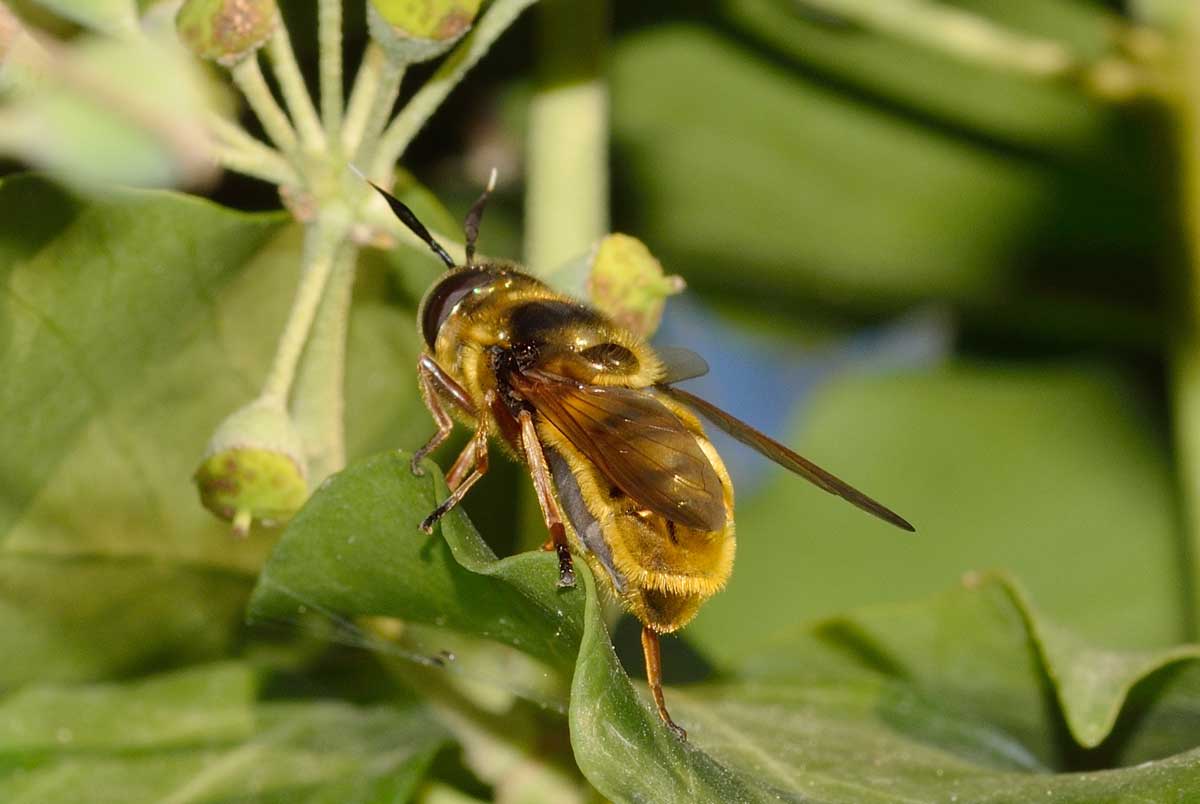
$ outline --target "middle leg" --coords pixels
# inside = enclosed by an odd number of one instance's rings
[[[550,537],[548,544],[556,551],[559,565],[558,587],[574,587],[575,581],[572,558],[568,546],[563,518],[553,491],[552,481],[532,416],[528,410],[522,410],[519,416],[522,446],[530,471],[537,496]]]

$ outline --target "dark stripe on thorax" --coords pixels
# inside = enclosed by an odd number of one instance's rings
[[[560,300],[535,300],[522,303],[511,310],[509,321],[511,342],[518,343],[543,340],[547,337],[567,327],[577,325],[595,325],[603,322],[602,318],[594,311],[584,305]]]

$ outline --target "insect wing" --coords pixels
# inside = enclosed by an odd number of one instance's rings
[[[721,481],[695,438],[671,411],[650,393],[621,387],[587,385],[535,370],[514,374],[511,380],[514,388],[579,451],[592,461],[613,484],[640,505],[679,524],[711,532],[723,529],[727,518]]]
[[[704,358],[692,350],[682,347],[669,346],[655,348],[655,352],[663,365],[664,372],[659,384],[668,385],[703,376],[709,373],[709,365]]]
[[[915,528],[902,517],[790,449],[700,397],[676,388],[661,387],[662,391],[696,411],[735,439],[751,447],[766,457],[815,484],[823,490],[841,497],[861,509],[906,531],[914,532]]]

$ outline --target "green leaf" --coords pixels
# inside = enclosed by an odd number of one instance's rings
[[[1131,301],[1124,297],[1100,309],[1086,298],[1035,307],[1048,285],[1058,287],[1072,279],[1094,291],[1098,275],[1122,274],[1121,287],[1144,280],[1126,272],[1167,239],[1168,212],[1145,176],[1157,150],[1121,116],[1056,90],[1040,90],[991,76],[985,92],[956,70],[947,75],[936,58],[912,64],[901,47],[852,31],[818,32],[790,17],[794,3],[780,3],[768,15],[759,8],[754,27],[770,29],[803,52],[803,66],[693,24],[650,25],[622,38],[613,51],[613,140],[622,157],[621,182],[637,236],[691,284],[729,291],[732,270],[738,292],[776,300],[782,297],[867,311],[936,298],[972,305],[988,302],[987,314],[997,316],[996,298],[1048,320],[1085,309],[1111,318]],[[917,93],[934,112],[952,105],[959,120],[940,121],[908,102]],[[862,92],[844,91],[821,67],[869,87]],[[1054,159],[1026,147],[1030,141],[1061,151]],[[937,93],[923,93],[924,83],[939,83]],[[738,3],[738,18],[756,14]],[[789,35],[795,28],[807,34],[802,40]]]
[[[240,628],[240,613],[271,539],[271,531],[256,532],[247,542],[232,542],[227,527],[202,508],[191,479],[213,430],[225,416],[257,394],[293,296],[299,266],[300,232],[277,215],[246,215],[188,196],[161,192],[115,191],[103,200],[84,201],[33,175],[0,181],[0,374],[22,379],[0,387],[0,643],[0,688],[30,680],[80,680],[126,674],[153,664],[188,662],[225,653]],[[406,414],[421,407],[411,373],[418,347],[411,316],[380,303],[380,294],[365,293],[351,321],[347,376],[348,445],[352,455],[421,439],[430,429],[429,419]],[[359,279],[372,282],[370,268]]]
[[[1139,648],[1169,645],[1186,635],[1185,563],[1180,562],[1173,482],[1166,447],[1146,426],[1148,412],[1124,377],[1092,366],[1062,363],[1033,368],[963,364],[926,372],[887,376],[845,375],[817,391],[799,436],[786,440],[810,458],[899,512],[917,526],[917,534],[903,534],[772,466],[761,490],[738,499],[738,555],[730,585],[712,600],[689,629],[690,636],[715,660],[731,662],[779,629],[866,603],[904,600],[936,592],[971,571],[1003,569],[1018,577],[1048,614],[1094,642]],[[796,591],[780,606],[778,585],[787,582]]]
[[[31,685],[0,700],[0,755],[61,751],[124,751],[185,746],[202,741],[230,740],[249,736],[254,726],[252,711],[256,683],[248,667],[231,663],[186,670],[124,685],[102,684],[81,686]]]
[[[820,70],[858,89],[948,126],[961,127],[964,133],[1065,155],[1089,141],[1113,113],[1065,82],[1033,79],[941,52],[919,43],[899,41],[880,32],[858,29],[851,35],[843,28],[815,23],[794,12],[795,5],[779,0],[748,0],[725,3],[726,13],[736,25],[807,68]],[[1107,17],[1096,8],[1062,3],[990,3],[979,18],[1000,25],[993,15],[1008,13],[1016,18],[1003,27],[1016,32],[1022,29],[1044,41],[1067,44],[1066,39],[1075,38],[1074,47],[1089,52],[1102,52],[1107,45]],[[1030,18],[1057,16],[1064,17],[1053,24]]]
[[[201,508],[190,479],[216,422],[254,394],[287,309],[298,262],[294,239],[275,240],[281,217],[235,213],[194,198],[161,192],[116,191],[104,200],[85,202],[38,177],[17,175],[0,182],[0,372],[21,381],[4,383],[0,396],[0,620],[0,650],[5,656],[0,685],[30,680],[77,680],[130,672],[149,663],[188,661],[225,652],[238,628],[238,613],[266,546],[262,540],[232,545],[225,528]]]
[[[1200,781],[1200,750],[1164,758],[1200,743],[1200,673],[1190,660],[1171,675],[1183,651],[1125,656],[1071,645],[1050,625],[1032,633],[1028,622],[1038,620],[1003,583],[977,582],[925,603],[879,606],[788,635],[750,660],[727,683],[667,691],[668,703],[692,737],[687,744],[674,739],[625,675],[608,639],[592,575],[578,561],[580,587],[558,591],[554,557],[536,552],[496,560],[458,509],[442,520],[441,533],[426,538],[416,526],[446,490],[437,479],[413,477],[403,454],[372,457],[333,477],[292,521],[264,570],[250,606],[251,618],[278,622],[315,610],[339,620],[364,615],[388,615],[496,640],[527,653],[572,679],[569,721],[576,762],[599,792],[616,801],[756,801],[809,795],[830,802],[945,800],[1021,801],[1050,794],[1063,801],[1123,800],[1128,794],[1171,801]],[[1089,753],[1060,728],[1065,719],[1087,740],[1108,739]],[[1091,774],[1051,773],[1104,766],[1141,765]],[[498,664],[492,683],[505,685],[504,668]],[[1098,674],[1085,666],[1097,661],[1111,668]],[[1115,731],[1106,713],[1123,710]]]
[[[243,665],[221,663],[124,685],[50,686],[28,688],[0,702],[0,799],[17,804],[68,802],[224,802],[229,801],[348,802],[407,801],[446,735],[423,708],[358,707],[334,701],[255,702],[253,674]]]
[[[6,552],[0,555],[0,667],[0,691],[30,681],[68,681],[125,675],[149,665],[180,664],[226,655],[232,648],[242,620],[242,611],[249,595],[250,579],[242,572],[196,565],[161,558],[93,555],[29,555]],[[225,544],[226,535],[214,527],[213,545]]]

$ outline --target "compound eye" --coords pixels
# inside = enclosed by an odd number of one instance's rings
[[[460,303],[475,290],[494,281],[497,277],[493,272],[480,268],[457,270],[448,274],[431,289],[424,303],[422,318],[422,334],[428,346],[432,349],[442,326]]]

